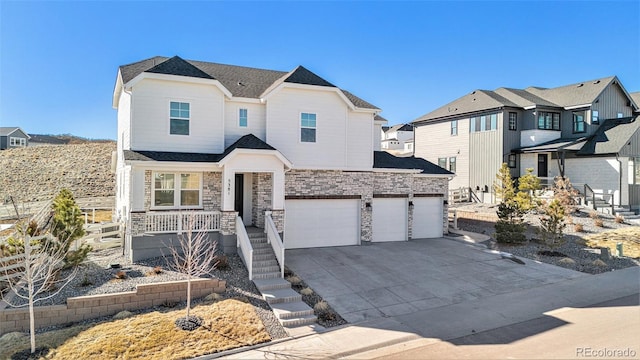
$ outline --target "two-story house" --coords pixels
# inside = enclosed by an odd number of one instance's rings
[[[413,157],[399,158],[375,149],[384,120],[376,116],[380,109],[345,90],[341,89],[301,66],[286,72],[163,57],[154,57],[119,67],[113,98],[118,124],[116,211],[119,218],[128,223],[125,250],[131,259],[159,256],[162,247],[186,227],[186,211],[196,211],[198,224],[203,224],[227,251],[233,251],[248,226],[277,230],[287,249],[313,247],[355,245],[371,241],[405,241],[409,239],[439,237],[447,230],[447,186],[452,174],[423,159]]]
[[[616,76],[552,88],[531,87],[524,89],[502,88],[494,90],[476,90],[415,120],[415,155],[434,162],[456,174],[450,185],[451,188],[468,187],[483,201],[493,201],[492,186],[501,163],[508,163],[514,177],[524,174],[527,168],[534,168],[534,173],[548,183],[556,176],[566,176],[582,191],[592,192],[612,205],[640,207],[640,180],[637,170],[640,166],[640,123],[637,119],[638,105]]]
[[[387,151],[401,153],[405,152],[406,144],[408,142],[412,142],[414,137],[413,132],[413,126],[409,124],[398,124],[393,126],[392,126],[383,131],[381,142],[381,149]]]

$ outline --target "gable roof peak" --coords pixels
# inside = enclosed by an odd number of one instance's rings
[[[200,78],[209,79],[215,80],[215,78],[183,59],[178,56],[175,56],[160,63],[145,71],[145,72],[162,74],[183,76]]]
[[[284,82],[311,85],[330,87],[337,87],[319,76],[315,74],[301,65],[299,65],[287,76]]]

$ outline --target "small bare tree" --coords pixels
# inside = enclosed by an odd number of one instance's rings
[[[18,235],[24,242],[24,250],[23,254],[24,260],[20,255],[13,264],[20,265],[17,272],[18,282],[9,281],[10,292],[6,296],[2,294],[2,298],[10,307],[21,307],[28,306],[29,310],[31,353],[35,353],[35,324],[34,307],[36,302],[48,299],[58,294],[76,275],[77,267],[63,278],[59,279],[60,271],[64,265],[66,253],[64,247],[55,247],[51,241],[39,241],[48,235],[32,238],[22,230]],[[9,276],[7,263],[0,262],[1,266],[5,267],[5,275]],[[35,245],[38,241],[41,245]],[[12,277],[17,273],[11,273]],[[27,303],[23,304],[25,299]]]
[[[217,266],[216,252],[217,242],[209,240],[208,232],[201,230],[196,230],[196,221],[194,213],[190,213],[188,217],[187,224],[185,232],[177,237],[178,241],[176,245],[169,246],[171,259],[167,259],[170,267],[177,271],[187,275],[187,292],[186,321],[191,322],[194,320],[190,318],[191,298],[191,283],[192,279],[211,273]]]

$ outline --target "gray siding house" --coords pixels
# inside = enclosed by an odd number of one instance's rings
[[[449,189],[470,188],[482,201],[491,202],[495,200],[491,188],[497,172],[502,163],[508,163],[513,177],[521,177],[529,167],[548,184],[557,176],[567,176],[579,190],[615,206],[640,208],[640,123],[637,119],[639,112],[637,97],[628,93],[616,76],[604,78],[553,88],[529,87],[525,89],[501,88],[494,90],[476,90],[414,120],[415,132],[415,156],[424,158],[457,173]]]
[[[28,146],[28,144],[30,137],[28,134],[18,127],[0,127],[0,150],[4,150],[6,149],[24,147]]]

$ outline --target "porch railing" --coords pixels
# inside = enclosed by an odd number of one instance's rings
[[[584,189],[585,203],[591,200],[591,205],[593,209],[597,211],[600,208],[610,208],[610,214],[614,214],[614,207],[613,194],[607,194],[603,192],[597,192],[592,189],[588,184],[584,184]]]
[[[220,231],[220,212],[216,211],[179,211],[175,212],[152,212],[146,213],[145,220],[145,233],[176,233],[180,234],[187,229],[189,222],[189,217],[193,214],[193,221],[194,231]]]
[[[265,232],[267,235],[267,242],[271,244],[273,250],[279,264],[281,273],[281,277],[284,278],[284,270],[285,250],[284,245],[271,216],[271,212],[267,211],[265,214]]]
[[[252,270],[253,262],[253,249],[241,217],[237,215],[236,220],[236,227],[237,246],[240,250],[241,255],[249,274],[249,280],[253,280],[253,274]]]

